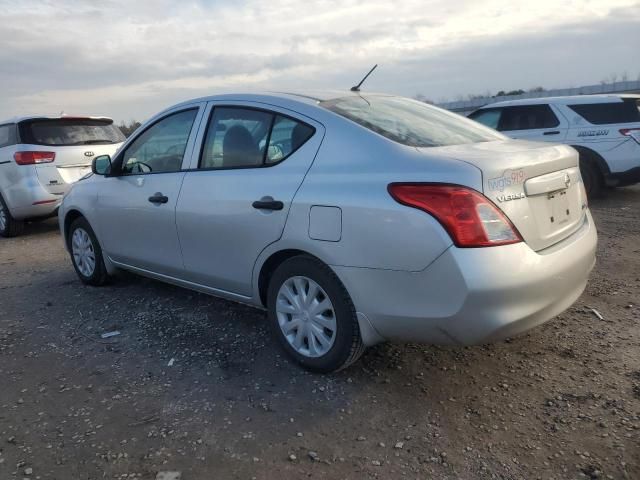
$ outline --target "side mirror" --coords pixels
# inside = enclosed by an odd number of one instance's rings
[[[105,176],[110,174],[112,168],[111,159],[109,155],[100,155],[93,159],[91,168],[93,173],[97,175]]]

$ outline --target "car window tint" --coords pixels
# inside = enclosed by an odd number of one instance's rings
[[[191,109],[167,116],[147,129],[126,148],[123,155],[122,169],[123,173],[157,173],[179,171],[182,165],[183,158],[190,133],[197,113],[197,109]]]
[[[487,128],[462,116],[420,102],[400,97],[356,95],[319,102],[319,105],[364,127],[395,142],[414,147],[432,147],[464,144],[503,139],[503,137]]]
[[[109,120],[74,118],[62,118],[60,119],[37,119],[20,122],[20,130],[23,143],[43,145],[60,146],[113,144],[122,142],[126,139],[117,126],[113,125],[113,121]]]
[[[200,168],[221,168],[258,167],[263,165],[267,141],[274,117],[271,113],[259,110],[231,107],[216,107],[210,120],[200,162]]]
[[[302,146],[314,133],[314,128],[301,122],[294,120],[290,118],[278,115],[275,119],[269,142],[269,147],[267,153],[266,164],[272,164],[281,161]]]
[[[486,109],[484,110],[479,110],[469,115],[469,118],[482,124],[493,129],[497,129],[501,115],[501,109]]]
[[[630,123],[635,122],[640,122],[640,111],[637,103],[635,99],[625,99],[625,101],[619,102],[572,105],[568,107],[578,114],[590,123],[599,125],[604,124]]]
[[[0,148],[15,144],[16,143],[15,134],[15,125],[11,124],[5,125],[0,126]]]
[[[548,105],[524,105],[518,106],[504,107],[498,126],[498,130],[503,131],[536,129],[553,128],[559,126],[559,120]]]

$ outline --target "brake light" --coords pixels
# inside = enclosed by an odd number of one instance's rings
[[[45,163],[52,163],[55,159],[55,152],[35,151],[23,151],[14,153],[14,158],[15,162],[19,165],[29,165]]]
[[[482,247],[504,245],[521,242],[522,238],[517,230],[501,211],[490,200],[480,193],[474,190],[463,186],[438,184],[400,183],[393,183],[388,186],[388,191],[393,198],[400,203],[423,211],[430,214],[437,219],[449,234],[457,247]]]
[[[624,136],[630,137],[634,139],[636,142],[640,143],[640,128],[626,128],[624,129],[620,129],[619,132]]]

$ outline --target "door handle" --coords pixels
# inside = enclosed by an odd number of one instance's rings
[[[282,210],[284,206],[283,202],[275,200],[259,200],[252,203],[253,208],[264,210]]]
[[[542,135],[555,135],[560,134],[560,131],[547,131],[542,133],[544,134]]]
[[[155,204],[166,204],[168,201],[168,197],[159,192],[158,192],[148,198],[148,201]]]

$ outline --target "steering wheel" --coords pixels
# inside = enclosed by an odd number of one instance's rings
[[[138,170],[135,173],[148,173],[153,171],[153,170],[150,165],[144,162],[137,161],[131,166],[132,168],[132,172],[130,173],[134,173],[134,167]]]

